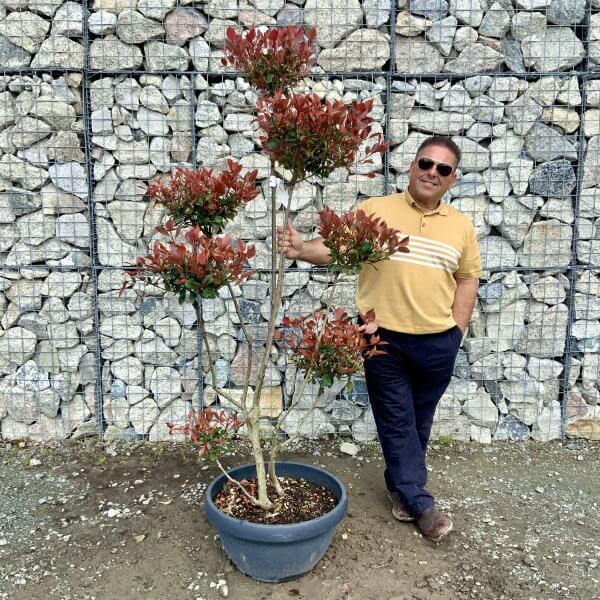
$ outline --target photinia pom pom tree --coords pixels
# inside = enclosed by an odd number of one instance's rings
[[[276,223],[287,223],[295,186],[300,182],[329,176],[334,169],[348,168],[360,161],[369,162],[374,154],[384,152],[387,144],[372,130],[371,101],[357,102],[327,101],[314,94],[296,93],[293,88],[315,62],[313,47],[317,32],[293,26],[237,34],[231,27],[227,31],[224,63],[232,66],[259,91],[256,119],[262,150],[271,160],[272,254],[270,312],[266,340],[263,347],[256,348],[233,289],[254,274],[246,265],[254,253],[254,247],[224,233],[227,222],[248,202],[259,196],[256,170],[244,174],[241,165],[228,158],[225,171],[177,169],[171,181],[154,183],[148,188],[152,200],[163,205],[170,218],[164,226],[155,228],[160,237],[154,241],[149,256],[139,257],[123,286],[137,280],[158,285],[176,294],[180,302],[197,302],[199,323],[215,390],[234,410],[203,408],[190,414],[185,425],[170,425],[170,430],[183,433],[198,449],[200,455],[215,459],[226,476],[255,505],[269,511],[284,493],[276,474],[276,455],[295,438],[284,438],[279,433],[295,402],[281,411],[268,438],[261,433],[260,397],[274,341],[305,376],[303,383],[317,382],[320,395],[338,379],[349,378],[362,370],[362,359],[386,351],[377,334],[376,316],[371,310],[355,322],[344,310],[333,305],[339,274],[358,273],[364,264],[373,265],[396,252],[407,252],[407,239],[378,219],[359,211],[339,216],[327,208],[320,212],[319,232],[331,254],[330,268],[334,274],[326,307],[309,315],[279,320],[287,260],[276,248]],[[215,366],[198,300],[216,297],[221,287],[227,286],[248,347],[244,381],[240,396],[218,387]],[[256,467],[257,483],[250,491],[229,476],[218,458],[242,424],[249,437]],[[278,191],[286,196],[283,209],[279,208]],[[266,481],[270,480],[273,491],[269,497]],[[284,181],[276,179],[276,173],[283,173]]]

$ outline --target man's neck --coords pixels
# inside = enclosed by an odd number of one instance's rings
[[[424,200],[420,198],[411,191],[410,187],[408,187],[408,191],[411,197],[417,204],[421,209],[428,212],[434,210],[440,205],[441,199]]]

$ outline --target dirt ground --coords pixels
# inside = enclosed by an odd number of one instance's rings
[[[356,458],[340,454],[338,442],[307,443],[287,457],[319,465],[338,475],[348,487],[349,513],[335,533],[332,545],[316,568],[302,579],[282,584],[257,583],[236,571],[221,551],[215,533],[202,514],[203,492],[218,470],[197,460],[190,447],[133,444],[106,445],[90,440],[64,445],[19,447],[0,444],[0,599],[120,600],[125,599],[174,600],[248,599],[443,600],[481,599],[530,600],[600,600],[600,444],[499,445],[491,447],[436,444],[429,455],[431,489],[455,521],[455,531],[445,543],[434,544],[418,535],[413,525],[393,520],[384,492],[381,455],[376,445],[364,445]],[[248,461],[244,450],[224,460],[231,467]]]

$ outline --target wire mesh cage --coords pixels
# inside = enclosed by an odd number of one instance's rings
[[[101,433],[109,437],[170,439],[166,422],[182,423],[191,407],[227,404],[214,387],[239,393],[250,348],[228,291],[197,305],[180,305],[172,294],[139,283],[120,294],[123,272],[160,237],[153,228],[165,221],[164,207],[149,201],[148,185],[174,174],[175,168],[222,167],[230,156],[247,170],[257,169],[261,193],[237,215],[227,232],[256,245],[252,278],[234,292],[255,350],[265,343],[270,294],[271,216],[268,182],[271,164],[259,150],[255,89],[222,64],[226,29],[295,24],[317,26],[316,65],[296,89],[330,100],[373,100],[374,126],[391,144],[381,160],[334,172],[324,182],[304,181],[292,195],[291,221],[305,239],[315,236],[321,207],[345,213],[366,198],[399,192],[406,187],[409,165],[421,141],[431,134],[449,135],[463,152],[458,179],[445,201],[471,218],[476,229],[484,270],[474,315],[456,360],[454,376],[436,414],[433,434],[462,440],[553,439],[563,436],[599,437],[598,357],[600,353],[600,214],[596,191],[600,186],[600,106],[598,2],[582,0],[328,0],[324,2],[271,0],[166,0],[12,1],[0,2],[0,193],[0,434],[3,439],[66,437]],[[356,377],[352,391],[335,385],[308,422],[296,411],[285,430],[309,436],[337,433],[363,441],[377,437],[363,377]],[[297,384],[300,377],[279,346],[273,346],[261,405],[266,424],[290,404],[305,412],[317,390]],[[332,274],[297,261],[286,278],[282,315],[298,315],[325,307]],[[337,285],[336,303],[353,312],[356,280],[348,276]]]

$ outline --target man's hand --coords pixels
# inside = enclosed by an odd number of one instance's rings
[[[478,285],[478,279],[474,278],[456,278],[456,282],[457,286],[452,309],[453,316],[463,335],[464,335],[471,317],[476,301]]]
[[[283,251],[285,257],[290,260],[300,259],[304,249],[304,243],[298,231],[294,229],[290,221],[287,221],[285,229],[279,225],[277,228],[277,247],[279,252]]]

